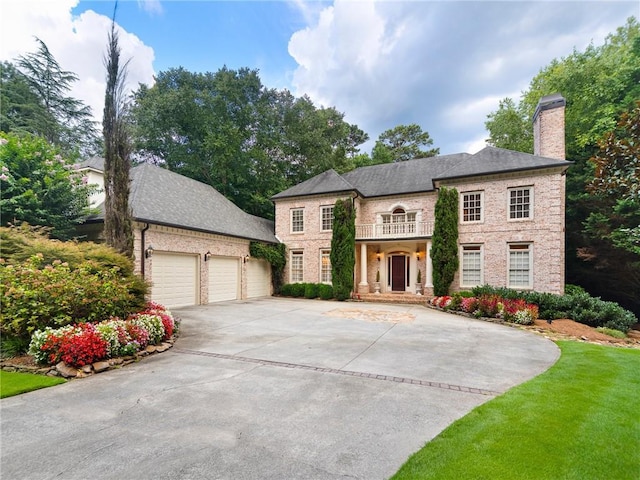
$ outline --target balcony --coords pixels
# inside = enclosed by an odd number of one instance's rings
[[[430,237],[433,231],[433,222],[398,222],[394,223],[366,224],[356,225],[356,240],[372,240],[395,239],[407,238]]]

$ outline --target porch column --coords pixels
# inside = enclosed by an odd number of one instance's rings
[[[431,255],[430,251],[431,247],[431,240],[426,241],[426,270],[425,287],[433,287],[433,269]]]
[[[367,281],[367,244],[362,243],[360,247],[360,274],[361,280],[358,285],[358,293],[369,293],[369,287]]]

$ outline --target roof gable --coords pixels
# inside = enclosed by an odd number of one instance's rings
[[[340,176],[335,170],[330,169],[290,188],[273,196],[272,199],[276,200],[278,199],[299,196],[305,196],[323,194],[348,192],[355,190],[354,186],[349,183],[344,176]]]

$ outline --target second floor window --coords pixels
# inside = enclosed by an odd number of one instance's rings
[[[298,233],[304,232],[304,209],[301,208],[297,209],[291,209],[291,232]]]
[[[531,213],[532,189],[531,187],[521,187],[509,189],[509,219],[528,219],[532,217]]]
[[[462,223],[471,222],[481,222],[483,218],[482,215],[482,204],[483,196],[482,192],[468,192],[462,194]]]
[[[333,227],[333,218],[334,220],[333,212],[334,206],[322,206],[321,209],[321,231],[331,231]]]

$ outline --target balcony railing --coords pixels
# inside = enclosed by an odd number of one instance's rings
[[[431,236],[433,231],[433,222],[400,222],[398,223],[368,224],[356,225],[356,240],[375,239],[387,239],[404,238],[427,237]]]

